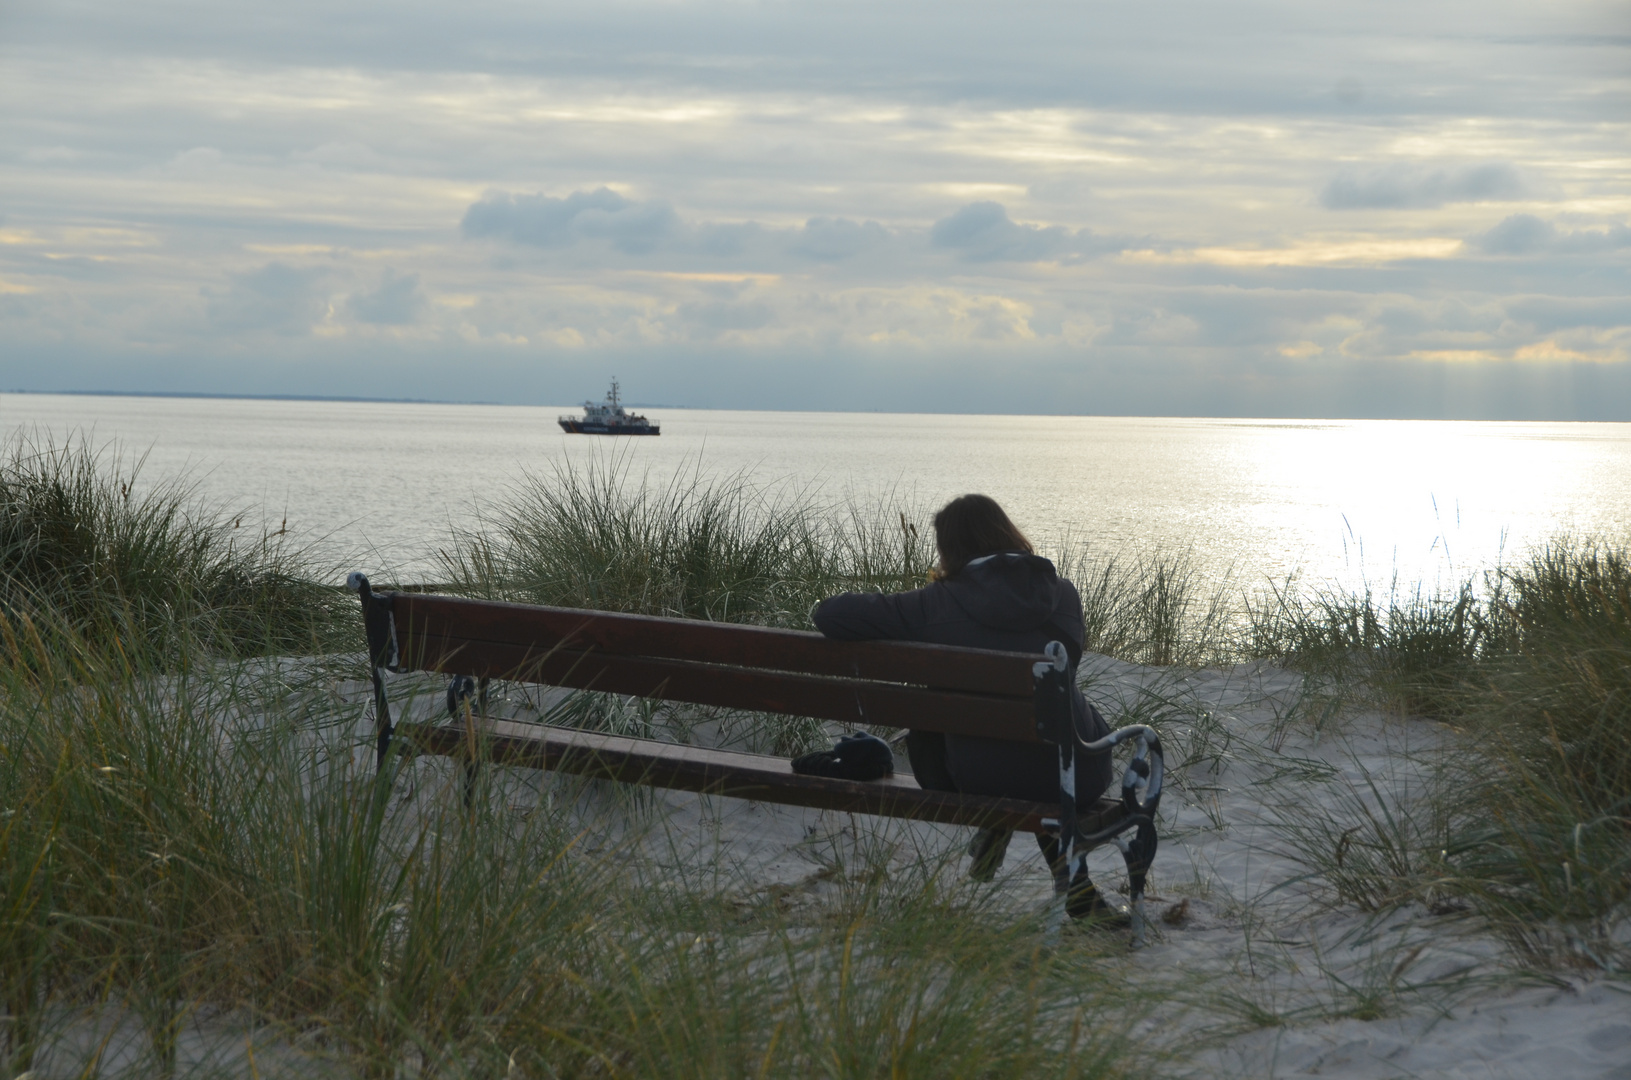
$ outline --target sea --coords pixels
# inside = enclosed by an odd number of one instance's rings
[[[0,432],[39,445],[81,440],[138,471],[138,485],[186,478],[200,499],[257,527],[284,528],[337,570],[354,567],[400,581],[435,581],[438,553],[454,534],[500,512],[524,478],[595,466],[623,469],[631,482],[666,483],[681,471],[708,479],[736,478],[835,507],[905,513],[922,528],[936,507],[957,494],[980,491],[997,499],[1044,553],[1070,544],[1100,556],[1182,555],[1207,583],[1250,591],[1298,580],[1386,590],[1443,587],[1507,562],[1560,535],[1631,536],[1631,424],[1170,418],[722,411],[644,408],[663,433],[655,438],[566,435],[555,420],[575,407],[0,393]]]

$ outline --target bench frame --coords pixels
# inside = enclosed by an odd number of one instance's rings
[[[376,763],[382,774],[397,733],[421,752],[465,759],[467,799],[474,797],[476,770],[483,761],[785,804],[1055,835],[1060,849],[1047,928],[1050,943],[1061,931],[1071,877],[1086,874],[1086,853],[1108,843],[1119,849],[1129,873],[1134,947],[1145,944],[1144,890],[1157,842],[1155,821],[1164,776],[1159,735],[1147,725],[1129,725],[1093,741],[1071,721],[1072,667],[1062,643],[1052,641],[1042,655],[901,642],[839,642],[808,632],[476,600],[424,593],[374,592],[364,574],[352,573],[347,581],[362,603],[374,700]],[[850,725],[889,726],[1053,744],[1059,749],[1061,802],[1053,804],[922,790],[903,777],[867,783],[795,774],[784,759],[487,718],[487,687],[492,678],[825,719]],[[393,723],[384,675],[414,671],[448,673],[450,724]],[[1075,803],[1075,764],[1127,742],[1136,744],[1117,799],[1105,797],[1083,807]]]

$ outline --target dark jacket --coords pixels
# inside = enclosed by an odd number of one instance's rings
[[[826,636],[841,640],[901,640],[1037,653],[1050,641],[1067,639],[1074,657],[1080,655],[1084,632],[1080,598],[1074,585],[1058,576],[1051,562],[1035,555],[1004,553],[973,560],[952,579],[900,594],[846,593],[820,602],[812,613],[816,627]],[[1058,758],[1052,746],[964,736],[946,735],[946,764],[959,791],[1049,801],[1058,798]],[[1096,798],[1110,783],[1110,759],[1107,753],[1078,771],[1078,802]],[[1076,690],[1073,705],[1079,728],[1097,738],[1109,732],[1106,723]]]

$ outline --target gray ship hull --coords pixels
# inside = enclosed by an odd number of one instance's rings
[[[566,433],[613,435],[646,435],[655,436],[660,434],[660,426],[655,424],[637,425],[608,425],[569,419],[559,419],[558,423]]]

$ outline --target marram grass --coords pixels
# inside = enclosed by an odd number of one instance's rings
[[[525,475],[505,506],[475,528],[460,531],[441,555],[455,589],[463,593],[544,604],[777,626],[807,627],[809,609],[820,599],[846,589],[902,590],[922,586],[932,563],[931,543],[902,509],[873,515],[853,506],[822,505],[808,492],[790,485],[758,485],[744,475],[706,476],[697,461],[662,480],[633,474],[627,457],[592,455],[583,463],[558,463],[551,472]]]
[[[357,618],[347,596],[314,580],[320,572],[308,553],[288,541],[286,530],[262,531],[243,527],[244,517],[205,505],[183,479],[164,478],[148,486],[141,476],[142,458],[128,461],[115,449],[97,451],[82,440],[63,444],[16,434],[0,450],[0,610],[15,616],[35,611],[50,613],[36,627],[43,632],[63,625],[103,643],[134,629],[149,639],[160,633],[176,633],[221,653],[290,653],[332,648],[349,636]]]

